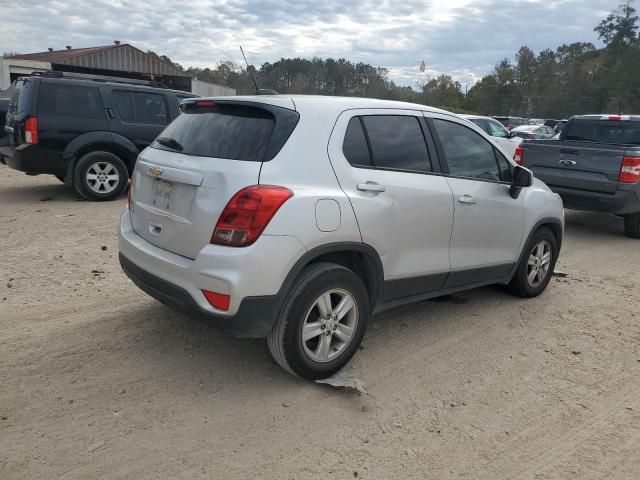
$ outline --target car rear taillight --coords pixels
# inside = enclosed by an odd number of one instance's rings
[[[524,148],[520,146],[516,147],[513,159],[517,165],[522,165],[524,153]]]
[[[622,166],[619,175],[619,183],[637,183],[640,178],[640,157],[627,156],[623,158]]]
[[[238,247],[248,246],[256,241],[280,207],[293,196],[293,192],[285,187],[269,185],[253,185],[238,191],[230,200],[219,217],[211,238],[211,243],[215,244]]]
[[[38,144],[38,122],[37,118],[33,117],[28,117],[25,122],[24,126],[25,132],[25,142],[31,144]]]

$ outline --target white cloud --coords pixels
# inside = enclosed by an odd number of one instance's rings
[[[415,83],[420,62],[426,60],[429,76],[447,72],[462,83],[472,81],[487,73],[499,59],[513,56],[520,46],[526,44],[536,51],[576,41],[596,41],[593,28],[616,4],[610,0],[508,0],[397,0],[322,0],[200,0],[184,3],[166,0],[127,2],[122,0],[56,1],[12,2],[3,7],[3,33],[0,39],[0,50],[26,53],[67,46],[82,47],[110,44],[114,40],[131,43],[144,50],[151,49],[186,66],[212,66],[222,59],[242,63],[238,46],[242,43],[252,63],[273,62],[282,57],[340,57],[387,68],[392,79],[407,86]]]

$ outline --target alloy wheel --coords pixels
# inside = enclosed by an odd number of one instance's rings
[[[307,312],[301,333],[301,339],[305,354],[313,361],[323,363],[331,361],[342,353],[354,337],[358,320],[358,309],[355,299],[348,291],[341,289],[333,289],[324,293],[317,298]]]
[[[552,248],[550,243],[546,240],[540,240],[532,249],[530,253],[527,265],[527,280],[530,286],[535,288],[541,284],[546,278],[548,274],[552,258]]]
[[[85,177],[87,186],[93,191],[100,194],[107,194],[113,192],[118,186],[120,180],[117,168],[112,164],[108,162],[95,162],[87,169]]]

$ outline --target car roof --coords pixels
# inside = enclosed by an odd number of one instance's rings
[[[571,118],[578,119],[606,119],[606,117],[622,117],[625,119],[637,121],[640,120],[640,115],[628,114],[586,114],[582,115],[576,115]],[[566,121],[565,119],[561,121]]]
[[[465,114],[461,114],[460,117],[467,119],[475,119],[492,120],[496,121],[496,118],[492,117],[479,115]],[[504,118],[502,117],[497,117],[500,118]]]
[[[514,130],[518,130],[520,131],[527,130],[531,130],[539,128],[544,127],[544,125],[534,124],[528,124],[524,125],[521,125],[514,128]]]
[[[421,111],[451,115],[455,115],[450,112],[440,109],[420,104],[414,103],[358,97],[346,97],[311,95],[297,95],[279,94],[277,95],[263,95],[211,97],[205,98],[217,101],[234,101],[258,103],[263,103],[287,108],[301,112],[307,110],[322,109],[323,111],[332,110],[339,113],[345,110],[354,109],[393,109]]]

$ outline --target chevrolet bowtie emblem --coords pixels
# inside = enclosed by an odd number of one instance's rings
[[[160,176],[163,172],[164,171],[160,168],[156,167],[150,167],[148,171],[151,176],[156,177]]]

